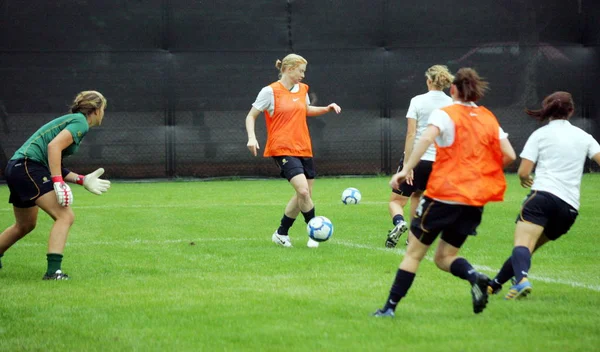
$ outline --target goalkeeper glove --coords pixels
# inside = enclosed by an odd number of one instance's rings
[[[65,207],[69,206],[73,204],[73,196],[72,192],[70,188],[64,181],[62,176],[52,176],[51,178],[53,182],[53,186],[56,194],[57,200],[60,205]]]
[[[91,173],[84,176],[83,175],[79,175],[76,182],[81,185],[83,185],[86,190],[97,195],[100,195],[105,192],[110,188],[110,181],[98,178],[104,173],[104,168],[100,168],[95,171]]]

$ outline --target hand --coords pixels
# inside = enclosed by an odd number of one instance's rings
[[[69,186],[63,180],[62,176],[52,176],[51,178],[53,182],[53,186],[55,191],[58,203],[63,207],[67,207],[73,204],[73,195],[71,190]]]
[[[84,176],[83,183],[84,188],[93,194],[100,195],[105,192],[110,188],[111,182],[107,180],[102,179],[98,178],[104,173],[104,168],[99,168],[93,172]]]
[[[407,175],[405,182],[409,185],[413,185],[414,177],[414,170],[411,170]]]
[[[405,170],[401,170],[401,171],[393,175],[389,183],[390,187],[393,189],[398,189],[401,183],[406,179],[408,174]]]
[[[249,138],[247,145],[248,148],[253,155],[253,156],[257,156],[257,150],[260,149],[258,142],[256,139],[257,138]]]
[[[533,184],[533,178],[531,175],[527,175],[529,176],[525,178],[521,178],[521,186],[524,188],[530,188]]]
[[[338,115],[341,111],[341,107],[339,107],[336,103],[332,103],[327,106],[328,110],[329,111],[334,110]]]

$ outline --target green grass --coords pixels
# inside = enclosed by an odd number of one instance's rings
[[[293,189],[283,180],[140,183],[114,183],[108,194],[97,197],[80,188],[75,189],[75,220],[65,252],[63,268],[73,279],[65,282],[42,282],[49,229],[53,221],[41,212],[37,228],[5,254],[0,275],[0,351],[217,351],[221,350],[298,351],[587,351],[600,349],[600,241],[598,226],[600,175],[584,175],[580,216],[569,234],[535,254],[530,275],[535,290],[527,300],[506,303],[501,296],[491,296],[489,306],[480,316],[472,313],[469,284],[437,269],[429,257],[425,260],[407,297],[400,303],[395,320],[369,317],[386,299],[404,248],[384,249],[385,235],[392,225],[386,208],[390,192],[387,177],[318,179],[313,192],[318,214],[328,216],[336,226],[332,238],[317,249],[306,248],[305,224],[300,218],[290,232],[295,248],[277,248],[270,240]],[[461,253],[486,274],[493,275],[512,250],[514,219],[526,193],[511,174],[505,202],[487,205],[479,235],[467,241]],[[364,196],[360,205],[346,206],[340,202],[341,191],[347,187],[358,187]],[[0,210],[0,228],[12,224],[12,208],[6,203]],[[0,200],[9,198],[6,185],[0,186]]]

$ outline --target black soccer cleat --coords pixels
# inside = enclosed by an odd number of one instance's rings
[[[388,233],[385,245],[388,248],[394,248],[397,244],[399,239],[403,233],[407,231],[408,227],[406,222],[405,221],[401,221]]]
[[[472,286],[471,290],[473,306],[473,310],[475,314],[481,313],[485,309],[488,302],[488,284],[490,280],[486,275],[479,273],[474,273],[477,275],[475,283]]]
[[[488,283],[487,289],[488,295],[495,295],[499,293],[502,289],[502,285],[499,283],[494,279],[493,280],[491,279]]]
[[[68,280],[69,278],[69,276],[61,271],[62,270],[57,270],[54,274],[50,275],[46,273],[43,277],[42,279],[45,280]]]

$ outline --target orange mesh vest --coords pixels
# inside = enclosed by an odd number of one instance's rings
[[[459,104],[455,104],[441,109],[448,114],[455,124],[455,136],[453,144],[448,147],[441,147],[436,144],[436,157],[425,193],[428,197],[443,201],[450,201],[475,206],[482,206],[491,201],[502,201],[506,187],[506,183],[503,171],[502,155],[499,137],[499,125],[493,113],[483,107],[471,107]]]
[[[292,93],[279,82],[274,82],[269,86],[273,89],[274,97],[274,110],[272,115],[265,109],[265,114],[267,133],[267,141],[264,153],[264,157],[277,156],[288,156],[309,157],[313,156],[312,152],[311,141],[306,120],[307,116],[306,96],[309,88],[306,84],[300,83],[298,92]]]

